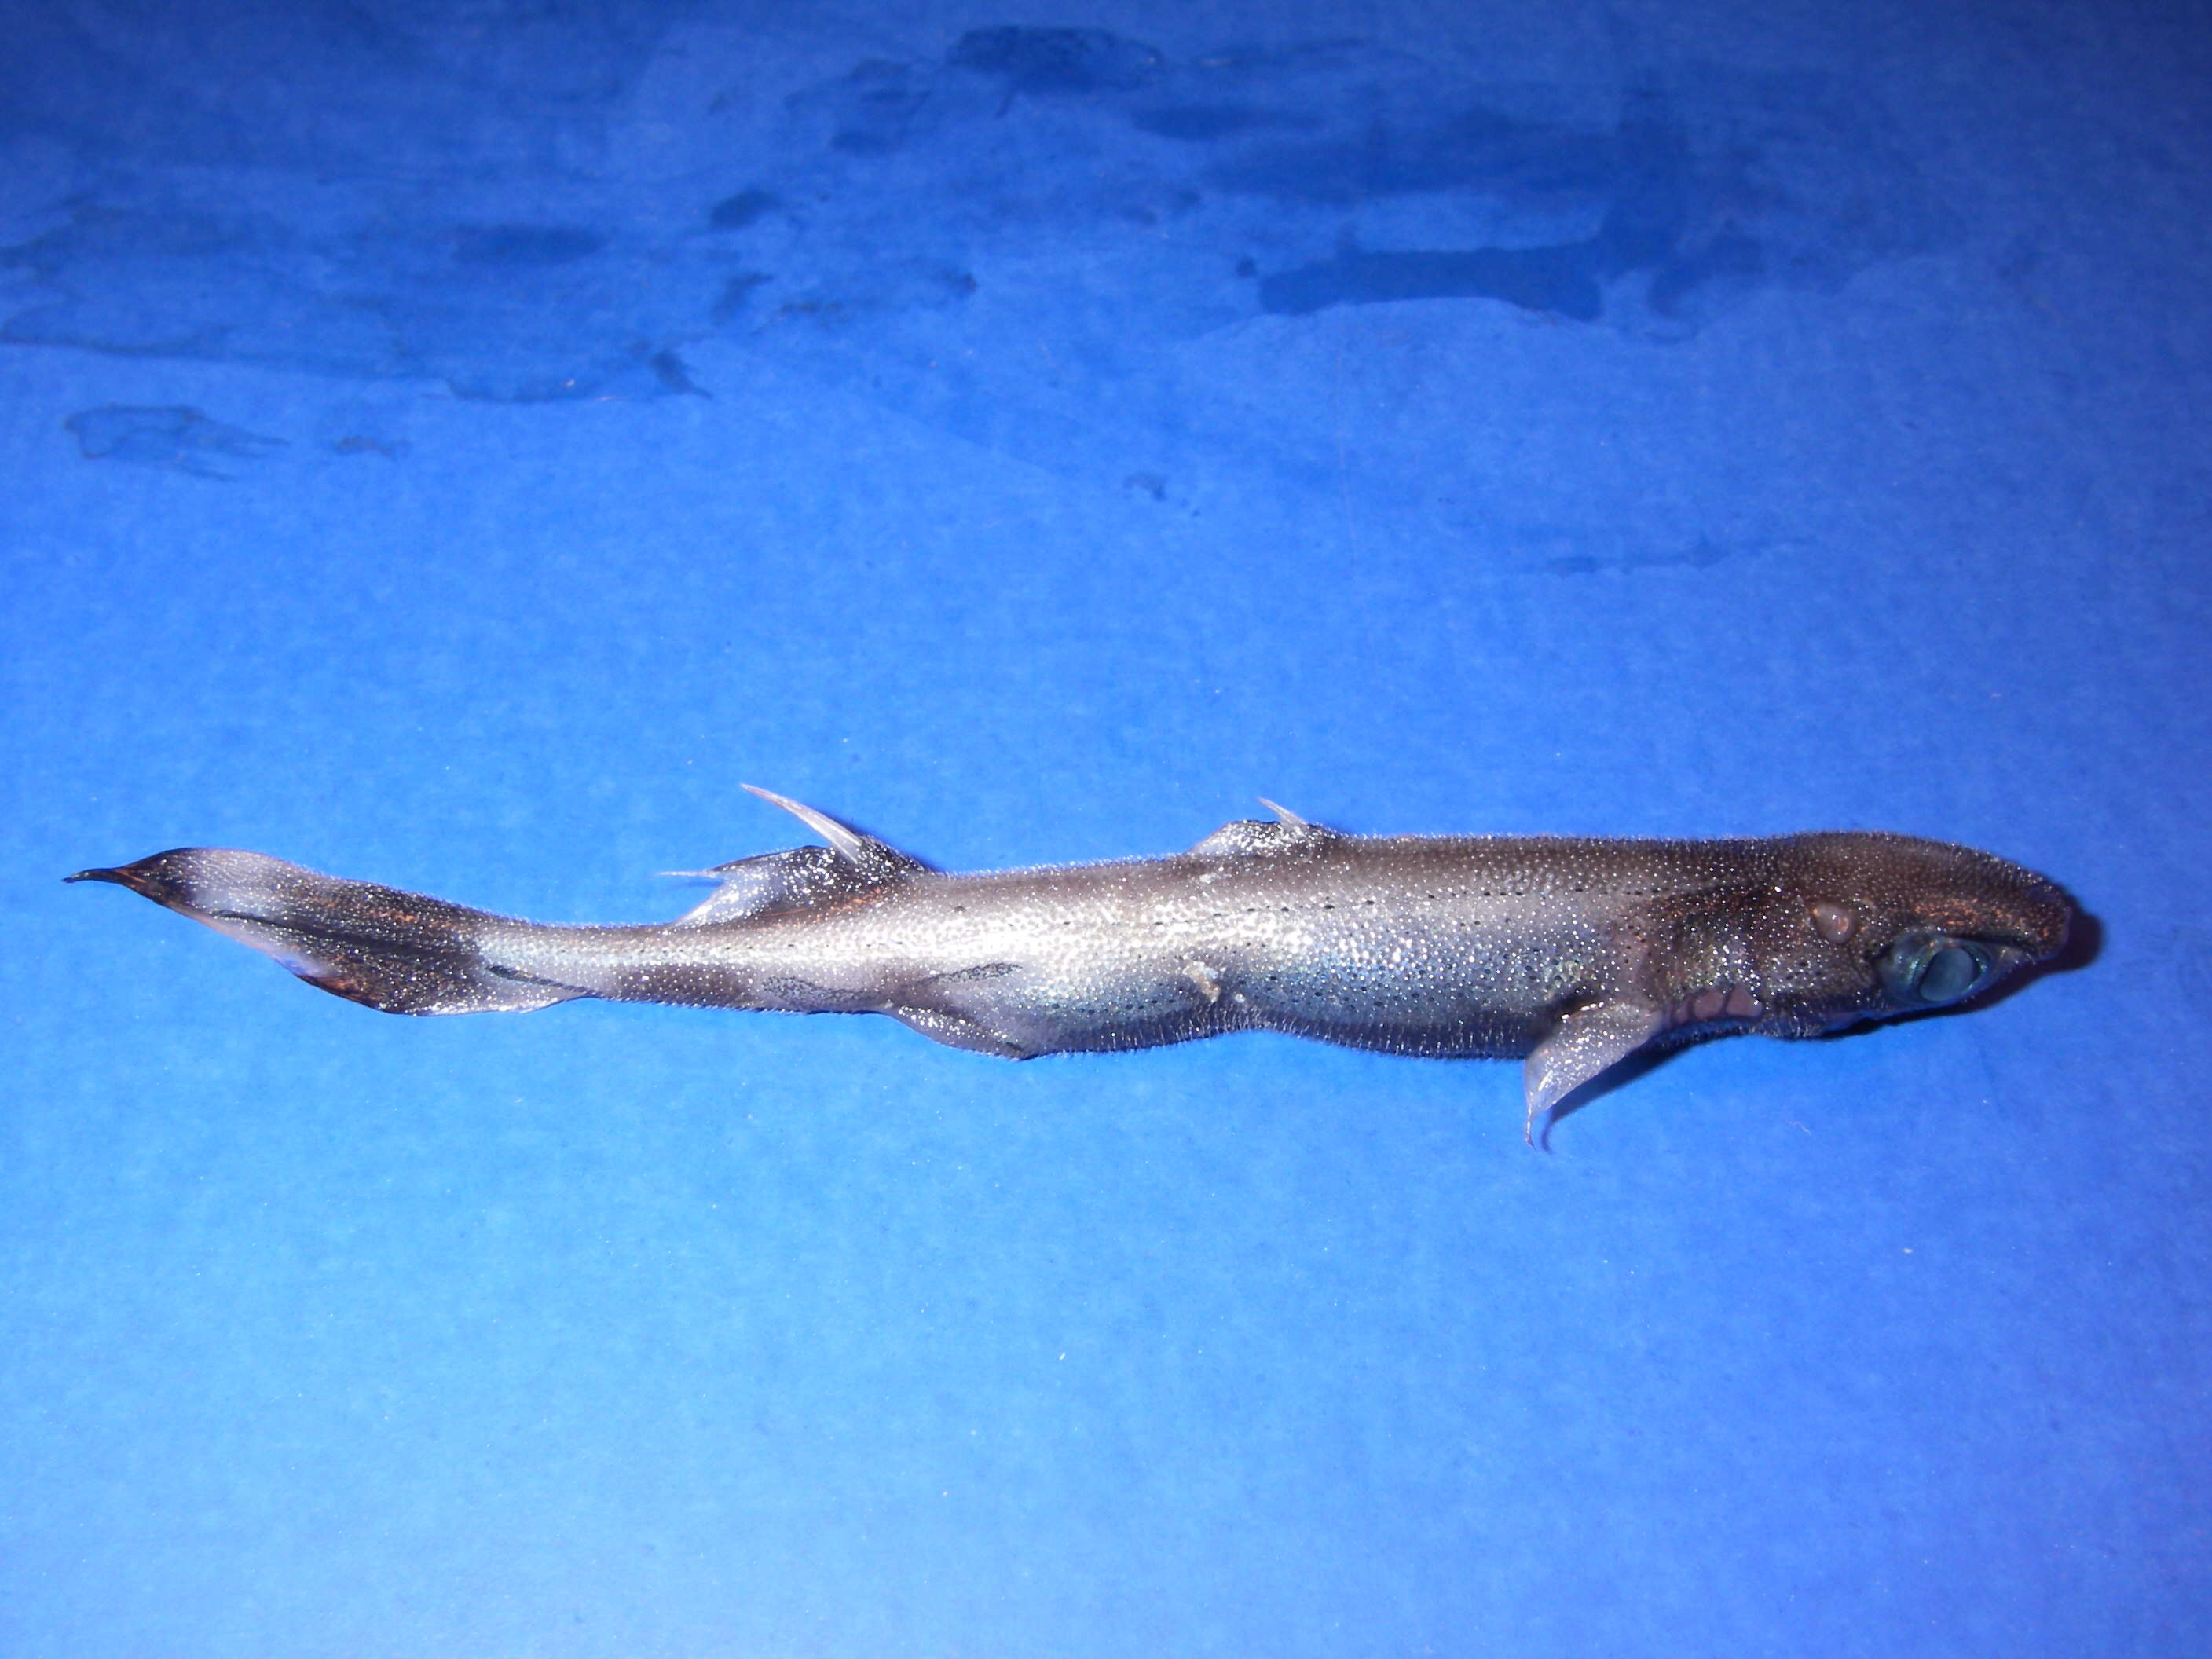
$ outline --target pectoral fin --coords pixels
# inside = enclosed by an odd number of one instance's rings
[[[1523,1066],[1527,1114],[1523,1136],[1533,1144],[1534,1122],[1574,1091],[1638,1049],[1664,1028],[1664,1011],[1638,1000],[1622,999],[1590,1004],[1570,1012],[1528,1056]]]

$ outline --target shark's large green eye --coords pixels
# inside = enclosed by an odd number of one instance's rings
[[[1878,969],[1886,987],[1899,1002],[1910,1006],[1936,1006],[1957,1002],[1988,984],[1996,963],[1993,953],[1980,943],[1940,934],[1912,933],[1899,939],[1880,960]]]

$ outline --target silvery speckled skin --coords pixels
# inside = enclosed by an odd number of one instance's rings
[[[70,878],[114,881],[264,951],[319,988],[387,1012],[420,1014],[532,1009],[583,996],[760,1010],[889,1013],[942,1043],[1003,1056],[1147,1047],[1249,1029],[1276,1030],[1356,1047],[1434,1056],[1523,1056],[1528,1121],[1636,1049],[1738,1031],[1793,1037],[1965,1000],[2063,945],[2074,909],[2052,883],[1989,854],[1903,836],[1853,831],[1722,841],[1346,836],[1276,808],[1279,823],[1231,823],[1186,853],[1155,860],[978,874],[942,874],[809,808],[756,791],[798,815],[830,843],[736,861],[711,872],[717,891],[689,915],[666,925],[590,928],[521,922],[234,850],[186,848]]]

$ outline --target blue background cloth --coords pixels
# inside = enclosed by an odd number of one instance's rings
[[[2201,7],[1774,3],[880,5],[55,0],[9,6],[0,85],[1,819],[0,1653],[61,1656],[2198,1654],[2212,1650],[2207,714],[2212,495],[2212,36]],[[698,895],[652,878],[805,839],[738,783],[792,793],[953,869],[1166,853],[1271,798],[1354,832],[1712,835],[1879,826],[1984,846],[2062,880],[2100,920],[2099,942],[1996,1006],[1817,1043],[1709,1043],[1607,1092],[1527,1151],[1514,1067],[1382,1058],[1267,1036],[1015,1066],[937,1047],[893,1024],[580,1003],[525,1018],[392,1020],[310,992],[232,944],[68,871],[213,843],[547,921],[672,917]]]

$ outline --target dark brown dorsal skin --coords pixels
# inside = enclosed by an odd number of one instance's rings
[[[1009,1058],[1154,1046],[1243,1030],[1276,1030],[1353,1047],[1440,1057],[1523,1057],[1528,1122],[1637,1050],[1741,1031],[1792,1038],[1967,1000],[2065,944],[2074,907],[2051,882],[1985,852],[1899,835],[1849,831],[1717,841],[1346,836],[1276,808],[1279,822],[1234,822],[1184,853],[1158,859],[997,872],[945,874],[798,803],[757,793],[797,814],[827,842],[718,866],[714,895],[672,924],[592,928],[519,921],[371,884],[339,880],[257,853],[191,848],[69,878],[114,882],[267,953],[310,984],[387,1012],[421,1014],[530,1010],[584,996],[757,1010],[888,1013],[942,1043]]]

